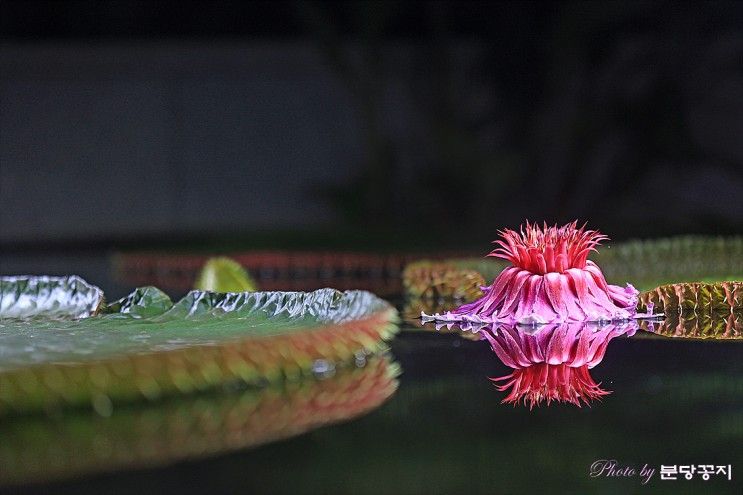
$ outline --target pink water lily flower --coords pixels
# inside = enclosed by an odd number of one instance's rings
[[[554,324],[536,328],[534,333],[511,325],[506,325],[480,330],[481,335],[489,342],[493,350],[504,364],[514,369],[510,374],[492,379],[499,391],[509,391],[503,402],[516,404],[522,402],[532,408],[542,402],[567,402],[579,406],[601,398],[609,393],[593,380],[588,370],[600,363],[604,356],[610,340],[621,335],[632,335],[639,326],[634,322],[599,326],[589,323]]]
[[[629,284],[624,288],[608,284],[600,268],[587,257],[607,237],[596,231],[579,228],[575,222],[559,227],[538,226],[527,223],[519,232],[507,229],[499,232],[502,239],[494,242],[499,246],[488,255],[508,260],[512,265],[501,272],[491,286],[483,288],[483,297],[449,312],[432,315],[422,314],[423,319],[447,322],[493,323],[503,322],[525,324],[579,321],[607,321],[624,320],[635,317],[638,291]]]

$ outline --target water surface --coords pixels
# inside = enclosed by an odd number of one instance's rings
[[[566,403],[533,408],[501,404],[505,394],[496,390],[488,377],[503,376],[510,371],[494,354],[487,343],[473,340],[471,335],[423,330],[408,324],[391,345],[391,357],[403,368],[398,390],[387,400],[366,415],[251,449],[236,442],[233,452],[211,453],[163,467],[79,476],[73,479],[2,489],[21,493],[125,493],[136,490],[184,493],[207,489],[214,493],[415,493],[426,494],[481,493],[485,494],[538,493],[567,493],[741,493],[743,474],[743,342],[667,339],[640,331],[633,337],[613,338],[602,363],[591,371],[592,377],[612,394],[581,408]],[[621,466],[705,464],[733,465],[732,482],[719,476],[704,482],[699,476],[692,480],[661,481],[658,474],[643,486],[639,477],[590,478],[589,466],[598,459],[616,459]]]

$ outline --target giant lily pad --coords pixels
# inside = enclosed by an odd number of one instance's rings
[[[24,301],[22,311],[17,309],[19,303],[3,305],[8,310],[0,311],[0,413],[29,411],[81,404],[105,405],[114,402],[207,390],[233,382],[259,383],[295,378],[312,373],[314,369],[351,361],[360,353],[375,353],[395,331],[396,312],[392,306],[368,292],[323,289],[312,292],[268,292],[220,293],[194,291],[173,305],[165,295],[153,288],[141,289],[95,314],[102,303],[92,298],[85,299],[87,308],[77,300],[79,291],[64,279],[43,279],[53,286],[42,293],[55,292],[55,298],[34,299],[37,285],[25,279],[18,285],[11,279],[4,279],[2,301],[10,293],[14,301]]]

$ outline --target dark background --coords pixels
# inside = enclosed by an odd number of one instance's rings
[[[550,222],[582,219],[616,239],[688,233],[735,234],[743,228],[743,6],[740,2],[445,2],[1,1],[0,6],[0,248],[9,260],[32,254],[87,249],[135,249],[161,246],[190,248],[207,242],[252,244],[289,249],[345,237],[355,246],[465,245],[485,252],[498,227],[518,225],[524,218]],[[4,271],[41,265],[11,263]]]
[[[743,2],[430,2],[0,1],[0,273],[78,274],[103,288],[112,301],[130,290],[111,278],[111,255],[121,250],[213,251],[251,248],[409,250],[461,249],[484,254],[499,228],[516,226],[526,218],[556,223],[579,218],[617,239],[685,234],[741,234],[743,220]],[[535,414],[504,406],[485,377],[499,372],[489,350],[473,343],[408,332],[393,343],[393,351],[406,373],[395,399],[364,419],[259,449],[168,468],[74,480],[56,489],[62,493],[190,490],[209,485],[215,491],[258,486],[311,491],[317,486],[381,491],[405,482],[434,491],[535,491],[538,484],[568,484],[574,492],[632,490],[640,486],[615,479],[592,485],[584,470],[598,457],[613,456],[631,462],[740,464],[740,361],[735,343],[618,340],[594,376],[615,394],[591,408],[542,408]],[[698,485],[679,483],[655,489],[689,493]],[[714,490],[739,490],[735,482],[717,481]]]

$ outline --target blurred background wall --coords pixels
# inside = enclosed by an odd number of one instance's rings
[[[0,1],[0,251],[0,270],[43,268],[38,262],[21,262],[38,253],[142,247],[170,240],[188,242],[210,236],[244,236],[257,231],[305,231],[357,233],[393,232],[415,246],[419,234],[479,246],[504,225],[514,226],[525,218],[554,222],[580,218],[618,238],[686,233],[729,234],[743,231],[743,4],[739,2],[352,2],[4,1]],[[275,247],[293,248],[290,240]]]
[[[307,42],[205,42],[113,41],[86,43],[75,40],[61,43],[7,43],[0,47],[0,233],[4,242],[186,232],[258,227],[305,227],[337,219],[334,210],[311,194],[313,184],[343,185],[357,168],[363,153],[359,129],[348,92]]]

